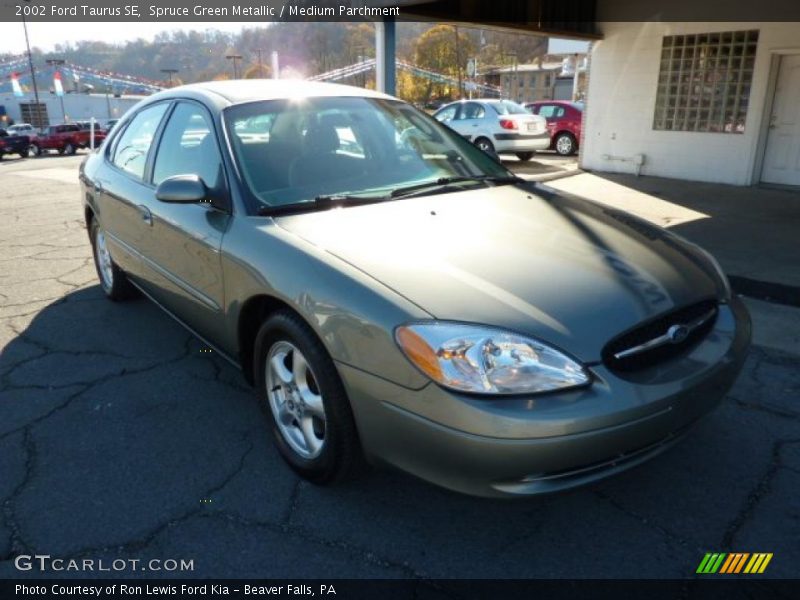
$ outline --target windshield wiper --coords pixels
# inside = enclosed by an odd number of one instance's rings
[[[331,209],[341,207],[357,206],[376,203],[387,199],[390,197],[385,195],[379,196],[365,196],[342,194],[337,194],[333,195],[320,195],[309,201],[296,202],[282,205],[263,206],[259,207],[257,214],[260,216],[276,216]]]
[[[415,184],[394,189],[390,194],[391,198],[405,197],[433,187],[445,187],[454,184],[468,182],[488,182],[500,185],[504,184],[523,183],[527,181],[514,175],[504,176],[477,175],[471,176],[442,177],[436,180]]]

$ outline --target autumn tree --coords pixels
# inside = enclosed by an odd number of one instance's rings
[[[432,71],[447,75],[454,79],[464,79],[464,69],[467,58],[474,54],[475,48],[471,37],[451,24],[440,24],[431,28],[419,36],[414,47],[414,63],[419,66]],[[433,98],[443,98],[460,97],[463,90],[457,90],[458,86],[447,83],[428,80],[419,101],[428,101]]]
[[[244,72],[243,78],[248,79],[271,78],[271,67],[268,65],[263,63],[261,64],[255,63],[247,67]]]

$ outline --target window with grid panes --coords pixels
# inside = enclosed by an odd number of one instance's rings
[[[653,128],[657,130],[688,131],[726,133],[740,133],[744,132],[759,32],[755,30],[665,36],[663,40]]]

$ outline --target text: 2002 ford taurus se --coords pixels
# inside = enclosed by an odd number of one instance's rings
[[[241,368],[255,387],[282,456],[300,475],[322,484],[353,476],[365,464],[390,464],[447,488],[485,496],[534,494],[569,488],[624,470],[659,453],[718,403],[741,367],[750,337],[750,319],[713,259],[700,248],[629,215],[523,182],[461,137],[409,105],[385,95],[343,86],[288,81],[232,81],[186,86],[159,93],[140,103],[125,116],[101,149],[82,165],[86,217],[102,288],[113,301],[129,297],[135,286]]]

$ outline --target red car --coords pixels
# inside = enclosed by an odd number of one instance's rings
[[[571,155],[577,151],[581,133],[584,105],[579,102],[550,100],[529,103],[524,106],[534,114],[538,114],[546,119],[551,139],[550,149],[554,150],[561,155]]]
[[[74,154],[78,149],[90,147],[91,132],[87,130],[83,130],[77,123],[50,126],[44,134],[31,138],[31,149],[36,156],[41,155],[44,150],[56,150],[61,154]],[[99,128],[94,131],[94,139],[95,147],[99,146],[105,138],[105,132]]]

